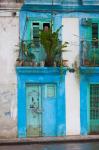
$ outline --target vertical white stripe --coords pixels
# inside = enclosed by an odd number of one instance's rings
[[[73,73],[67,72],[66,77],[66,134],[69,135],[76,135],[80,134],[80,95],[79,78],[79,74],[75,73],[77,72]],[[79,64],[79,20],[76,18],[63,18],[62,21],[63,26],[62,35],[63,42],[67,41],[68,43],[69,41],[69,46],[67,48],[68,52],[66,52],[63,54],[63,58],[69,60],[68,64],[71,66],[77,61],[77,64]]]

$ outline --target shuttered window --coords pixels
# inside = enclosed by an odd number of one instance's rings
[[[33,22],[32,25],[32,38],[34,42],[34,46],[38,48],[39,46],[40,48],[40,42],[39,33],[41,29],[42,31],[45,27],[46,25],[49,29],[50,25],[50,23],[42,22]]]
[[[33,23],[32,26],[33,28],[33,32],[32,36],[33,34],[33,39],[35,47],[39,47],[40,46],[39,35],[39,23]]]
[[[45,60],[46,55],[45,52],[44,48],[43,47],[40,42],[40,30],[46,29],[45,28],[45,26],[48,26],[49,29],[50,25],[50,20],[45,18],[43,22],[43,19],[39,20],[35,18],[32,18],[28,24],[27,31],[28,37],[28,41],[32,41],[32,48],[31,46],[30,51],[34,54],[35,58],[35,60],[38,64],[42,61]]]

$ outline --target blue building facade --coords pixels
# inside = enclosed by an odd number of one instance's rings
[[[80,58],[79,56],[80,62],[79,66],[80,74],[80,135],[86,135],[92,133],[98,133],[99,131],[99,70],[99,45],[98,41],[99,37],[99,8],[98,1],[88,0],[87,1],[83,0],[71,1],[67,0],[61,1],[54,1],[53,5],[50,0],[46,3],[42,1],[41,5],[39,0],[36,1],[36,4],[34,0],[30,1],[26,0],[22,7],[20,11],[20,40],[25,40],[29,41],[33,39],[35,40],[37,45],[38,36],[37,34],[38,30],[42,30],[45,24],[46,25],[50,26],[51,18],[53,22],[53,30],[56,31],[62,24],[62,18],[77,18],[79,21],[79,52]],[[35,68],[27,67],[17,67],[18,85],[18,137],[22,137],[45,136],[66,136],[66,105],[65,78],[65,71],[63,68],[62,78],[62,82],[60,78],[61,77],[59,68],[48,68],[44,67],[40,68],[40,67]],[[45,54],[42,48],[36,48],[35,51],[36,58],[35,58],[38,63],[44,59]],[[62,30],[59,34],[59,39],[62,40]],[[40,93],[38,97],[34,92],[31,96],[32,91],[36,91],[36,93]],[[36,103],[36,106],[40,106],[34,108],[33,103]]]

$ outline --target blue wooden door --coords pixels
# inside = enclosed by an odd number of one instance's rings
[[[56,105],[57,107],[56,102],[57,98],[56,93],[56,85],[54,84],[45,84],[47,85],[43,85],[42,96],[42,108],[43,106],[42,110],[43,108],[42,116],[43,114],[42,121],[42,135],[45,136],[57,136],[56,134],[57,130],[56,123],[56,117],[57,119],[56,114]]]
[[[54,84],[28,84],[26,87],[27,111],[27,137],[42,136],[56,136],[56,130],[57,132],[56,123],[56,90],[56,85]]]
[[[28,84],[26,87],[26,94],[27,110],[27,137],[40,136],[41,136],[41,86],[36,84],[37,85],[33,84]]]

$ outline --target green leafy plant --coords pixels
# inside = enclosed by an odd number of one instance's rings
[[[33,61],[31,60],[35,59],[35,56],[31,49],[34,47],[33,41],[22,41],[20,44],[20,48],[22,51],[23,56],[21,56],[25,58],[24,59],[28,61]]]
[[[61,30],[62,26],[60,28],[53,32],[52,27],[53,29],[52,23],[51,26],[47,31],[43,30],[40,31],[40,41],[42,45],[45,50],[46,56],[45,65],[48,66],[53,66],[54,62],[56,62],[58,66],[60,66],[62,62],[62,52],[67,51],[63,49],[66,48],[68,43],[69,42],[64,42],[62,45],[62,43],[59,39],[59,31]]]
[[[16,65],[20,66],[24,66],[27,65],[25,66],[29,65],[28,66],[33,64],[35,59],[35,56],[32,50],[32,49],[34,46],[34,45],[33,41],[22,41],[24,40],[20,41],[18,48],[19,46],[19,56],[16,61],[17,61],[17,64]]]

